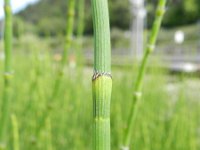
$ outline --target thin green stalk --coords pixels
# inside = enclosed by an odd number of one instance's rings
[[[78,0],[78,21],[77,26],[78,24],[77,29],[77,37],[78,41],[76,57],[78,66],[83,65],[82,56],[82,52],[81,50],[83,45],[83,41],[84,25],[84,19],[85,13],[84,15],[85,9],[84,11],[85,7],[85,0]]]
[[[135,121],[140,105],[140,100],[142,96],[142,88],[144,77],[145,72],[149,56],[153,52],[155,48],[155,44],[157,39],[158,33],[160,29],[161,24],[165,10],[166,0],[159,0],[158,6],[157,7],[155,20],[153,26],[148,43],[146,48],[145,53],[142,59],[141,65],[139,69],[139,72],[136,79],[136,82],[134,90],[135,90],[133,98],[133,102],[131,106],[131,110],[129,116],[127,125],[128,125],[127,129],[125,132],[125,134],[123,142],[122,150],[128,150],[134,126]]]
[[[5,144],[5,142],[7,126],[10,114],[10,101],[11,97],[10,93],[11,89],[11,80],[13,71],[12,68],[12,13],[10,4],[10,0],[5,0],[4,3],[5,20],[4,37],[4,45],[5,57],[4,80],[4,84],[3,99],[1,111],[0,130],[0,140],[1,144]],[[0,148],[1,150],[1,145]]]
[[[71,46],[72,40],[73,31],[74,27],[74,23],[75,9],[75,0],[69,0],[68,2],[68,6],[67,21],[66,31],[65,46],[63,53],[62,59],[61,62],[61,71],[63,71],[64,66],[67,60],[67,55],[69,50]]]
[[[62,58],[61,63],[59,67],[58,73],[56,79],[54,86],[54,87],[51,97],[52,100],[56,98],[59,90],[62,78],[64,74],[64,68],[66,64],[67,60],[67,55],[69,50],[71,46],[73,33],[74,25],[75,8],[75,0],[69,0],[68,3],[68,8],[67,19],[66,36],[65,47],[64,49]]]
[[[78,5],[78,20],[77,35],[77,36],[80,41],[81,39],[80,44],[82,44],[82,40],[81,40],[83,35],[84,29],[84,19],[85,13],[84,15],[85,9],[85,0],[79,0]]]
[[[52,139],[52,131],[51,122],[50,118],[46,120],[46,126],[47,130],[46,128],[47,132],[47,137],[48,135],[47,140],[47,150],[53,150]]]
[[[39,126],[37,130],[36,129],[36,134],[38,134],[43,126],[44,126],[45,120],[48,117],[51,110],[53,106],[52,101],[56,99],[57,98],[64,74],[64,70],[67,60],[67,55],[69,50],[71,46],[72,37],[73,33],[74,20],[75,10],[75,0],[69,0],[68,3],[67,21],[66,32],[65,46],[64,49],[61,62],[59,66],[58,71],[56,75],[56,77],[53,88],[52,92],[50,96],[50,98],[48,102],[47,107],[39,122]]]
[[[13,114],[11,117],[12,122],[13,134],[13,150],[20,150],[19,141],[19,131],[18,122],[16,116]]]
[[[94,136],[94,150],[110,150],[110,104],[112,87],[111,68],[111,52],[110,35],[109,18],[108,5],[108,1],[106,0],[91,0],[92,2],[93,16],[93,20],[95,39],[94,63],[93,88],[93,114]]]

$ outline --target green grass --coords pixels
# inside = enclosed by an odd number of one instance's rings
[[[58,97],[52,104],[54,108],[51,114],[51,123],[47,121],[43,127],[38,137],[36,137],[36,128],[40,124],[39,119],[42,116],[47,104],[48,99],[53,90],[54,80],[56,76],[56,71],[55,67],[59,64],[53,58],[51,54],[51,47],[47,46],[46,41],[38,40],[33,41],[28,45],[20,45],[14,49],[13,67],[15,71],[15,75],[13,79],[13,89],[11,111],[16,115],[19,131],[19,143],[20,150],[36,150],[52,149],[54,150],[61,149],[78,150],[76,149],[87,150],[92,149],[92,99],[91,78],[88,78],[93,72],[92,68],[86,67],[81,71],[77,69],[70,69],[65,65],[65,72]],[[145,80],[143,101],[140,113],[137,118],[137,122],[133,134],[133,140],[131,142],[131,149],[154,150],[196,150],[200,149],[200,136],[199,132],[200,122],[200,96],[199,92],[200,86],[200,82],[198,78],[192,77],[186,77],[179,75],[171,75],[154,67],[148,68],[148,70]],[[135,82],[136,72],[132,71],[128,68],[119,67],[113,69],[113,88],[111,104],[111,145],[113,150],[118,149],[122,145],[123,133],[127,125],[126,122],[130,107],[133,88]],[[9,124],[9,131],[7,134],[9,150],[13,149],[13,128],[11,122]],[[0,59],[0,74],[3,74],[3,61]],[[0,78],[0,92],[3,89],[3,78]],[[2,91],[0,95],[2,98]],[[2,50],[2,45],[0,48]]]

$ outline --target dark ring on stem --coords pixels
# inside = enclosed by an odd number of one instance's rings
[[[111,73],[105,72],[99,72],[95,71],[93,75],[92,80],[93,81],[102,76],[106,76],[112,78],[112,77]]]

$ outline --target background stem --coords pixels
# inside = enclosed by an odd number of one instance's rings
[[[78,0],[78,14],[77,29],[77,38],[78,42],[77,46],[76,59],[78,60],[76,60],[79,67],[84,65],[83,58],[82,59],[83,55],[82,57],[83,53],[83,40],[84,28],[85,12],[85,0]]]
[[[18,121],[14,113],[11,117],[12,122],[13,134],[13,149],[16,150],[20,150],[19,141],[19,130]]]
[[[64,69],[66,65],[67,61],[68,52],[71,46],[73,32],[74,26],[75,7],[75,0],[69,0],[68,2],[68,6],[67,19],[66,34],[65,45],[62,57],[60,64],[56,73],[56,78],[53,87],[53,89],[48,102],[47,107],[42,116],[40,121],[39,122],[39,126],[36,132],[36,135],[38,135],[42,127],[44,126],[46,118],[50,115],[50,112],[53,106],[52,102],[53,102],[54,99],[55,101],[59,93],[60,88],[64,74]]]
[[[166,0],[159,0],[159,2],[157,8],[155,20],[153,24],[152,30],[149,39],[149,41],[146,48],[145,53],[142,59],[141,65],[139,69],[139,72],[136,79],[135,90],[133,98],[133,102],[131,106],[131,111],[128,120],[128,126],[126,131],[125,132],[125,133],[122,150],[123,149],[127,149],[129,147],[130,141],[134,126],[135,121],[140,105],[140,100],[142,96],[142,86],[144,78],[146,68],[148,59],[150,54],[154,51],[155,47],[156,40],[159,32],[162,20],[165,10]]]
[[[3,145],[7,144],[5,142],[6,135],[5,134],[7,129],[9,117],[10,115],[10,109],[11,91],[11,80],[13,71],[12,68],[12,13],[10,4],[10,0],[5,0],[4,3],[5,22],[4,35],[4,50],[5,54],[4,75],[4,83],[3,98],[1,112],[0,131],[0,141]]]

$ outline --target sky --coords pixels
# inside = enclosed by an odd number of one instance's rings
[[[12,9],[14,13],[17,12],[22,9],[26,7],[27,5],[35,2],[39,0],[11,0],[11,3]],[[0,0],[0,17],[1,19],[4,15],[4,12],[3,8],[4,0]]]

